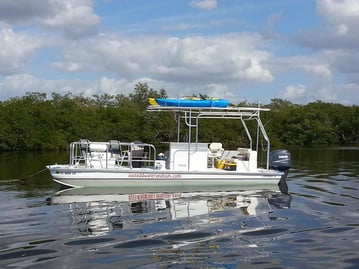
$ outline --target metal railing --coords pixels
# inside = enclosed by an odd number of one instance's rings
[[[83,166],[89,168],[106,168],[104,169],[123,167],[134,168],[147,167],[155,169],[156,153],[156,149],[154,145],[135,141],[136,142],[121,142],[116,140],[112,140],[108,142],[92,142],[88,140],[82,140],[70,143],[70,165],[79,166]]]

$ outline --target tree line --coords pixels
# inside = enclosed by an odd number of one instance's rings
[[[22,151],[63,150],[67,149],[69,142],[85,138],[94,141],[107,141],[111,139],[117,139],[121,141],[128,141],[139,140],[161,146],[165,142],[174,141],[177,137],[177,124],[172,114],[168,113],[150,113],[146,112],[149,97],[168,97],[164,89],[154,90],[145,83],[137,83],[135,87],[133,93],[128,95],[121,94],[113,95],[106,94],[89,97],[77,96],[70,93],[64,94],[53,93],[48,97],[46,93],[36,92],[28,92],[25,96],[13,98],[0,102],[0,151]],[[348,145],[359,144],[359,109],[358,105],[348,106],[318,101],[304,105],[298,105],[282,99],[272,99],[270,104],[264,105],[272,111],[262,113],[262,119],[272,143],[276,147],[284,145]],[[208,121],[201,123],[200,141],[225,141],[226,146],[238,146],[238,141],[245,140],[247,135],[232,121]],[[238,104],[231,104],[237,106],[258,105],[244,102]]]

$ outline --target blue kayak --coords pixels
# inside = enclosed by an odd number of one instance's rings
[[[215,98],[202,99],[176,98],[149,98],[149,103],[152,105],[164,106],[185,107],[222,107],[224,108],[228,106],[229,102],[228,100]]]

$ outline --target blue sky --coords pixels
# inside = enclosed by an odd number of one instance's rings
[[[186,96],[200,93],[215,97],[227,98],[234,104],[242,101],[268,103],[274,98],[282,98],[295,103],[304,104],[318,100],[348,105],[359,104],[359,4],[357,0],[187,0],[12,0],[0,0],[0,101],[22,95],[30,91],[66,93],[81,94],[88,96],[96,94],[130,94],[137,82],[146,82],[154,89],[165,89],[170,97]]]

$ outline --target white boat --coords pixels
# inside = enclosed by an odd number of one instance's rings
[[[55,182],[71,187],[99,187],[150,188],[155,189],[177,187],[187,188],[189,192],[193,188],[229,190],[243,186],[267,185],[271,186],[280,183],[281,192],[287,192],[286,178],[291,164],[290,153],[286,150],[277,150],[270,153],[270,142],[260,117],[260,112],[270,110],[258,107],[228,107],[224,108],[214,107],[188,107],[158,106],[154,105],[147,108],[147,112],[166,112],[175,114],[178,125],[178,131],[177,142],[168,142],[168,150],[164,153],[158,152],[155,145],[141,142],[125,142],[114,140],[102,142],[94,142],[86,140],[79,140],[70,144],[70,164],[55,164],[47,166]],[[248,137],[248,147],[244,148],[226,149],[223,142],[205,142],[199,141],[199,127],[201,119],[232,120],[238,120],[243,127]],[[258,166],[258,150],[261,146],[266,149],[263,167]],[[181,122],[184,122],[187,130],[186,141],[180,141]],[[254,135],[248,126],[249,121],[256,123],[256,131]],[[259,139],[264,140],[264,145],[259,145]]]

